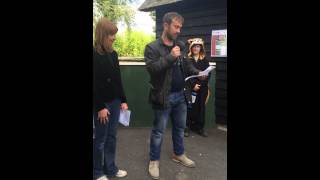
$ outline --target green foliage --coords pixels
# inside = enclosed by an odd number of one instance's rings
[[[99,19],[103,17],[102,8],[102,6],[96,1],[98,0],[93,0],[93,41],[95,37],[94,38],[94,33],[96,25],[99,20]]]
[[[146,45],[154,40],[155,40],[155,34],[147,34],[143,32],[137,31],[127,31],[121,34],[117,34],[116,39],[113,46],[116,51],[118,52],[119,56],[134,57],[140,56],[144,56],[144,50]]]
[[[98,21],[101,17],[106,17],[117,25],[120,22],[124,22],[127,27],[127,31],[123,33],[117,33],[117,38],[113,45],[114,49],[118,52],[119,56],[130,56],[132,57],[143,56],[144,52],[145,45],[154,40],[155,40],[155,34],[147,34],[143,32],[137,31],[133,31],[132,28],[134,21],[135,12],[128,4],[137,0],[93,0],[93,41],[94,37],[95,26]],[[151,15],[155,20],[155,11]]]
[[[134,1],[135,0],[96,0],[101,6],[101,10],[104,16],[106,17],[116,24],[123,21],[127,26],[130,29],[133,23],[134,23],[134,19],[135,13],[133,9],[127,4]]]

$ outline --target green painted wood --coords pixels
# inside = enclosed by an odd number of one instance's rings
[[[206,106],[206,120],[205,127],[214,127],[216,126],[216,122],[215,105],[215,92],[216,72],[217,71],[213,70],[211,76],[211,77],[209,81],[209,87],[210,93],[209,100]]]
[[[129,107],[131,111],[131,115],[130,126],[133,127],[151,127],[153,119],[153,112],[148,100],[149,87],[148,86],[149,76],[146,70],[144,65],[120,65],[122,79]]]
[[[148,72],[146,70],[145,65],[120,65],[121,72],[124,89],[127,97],[129,108],[131,111],[131,116],[130,127],[151,127],[154,118],[153,113],[151,106],[148,102],[148,98],[149,88],[148,86],[149,76]],[[211,93],[208,103],[206,106],[206,127],[213,127],[216,125],[215,120],[215,76],[215,71],[213,71],[209,82],[209,86]],[[169,120],[168,127],[171,127],[171,120]]]

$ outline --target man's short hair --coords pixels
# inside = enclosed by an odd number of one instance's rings
[[[184,22],[184,18],[179,14],[176,12],[170,12],[166,13],[163,17],[163,23],[166,23],[170,25],[171,24],[173,19],[175,19],[180,22],[182,23]]]

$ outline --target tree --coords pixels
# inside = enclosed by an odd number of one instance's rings
[[[131,30],[131,28],[134,24],[134,18],[135,12],[128,4],[133,2],[137,0],[93,0],[93,31],[95,31],[96,24],[101,17],[106,17],[114,23],[118,25],[119,22],[124,22],[127,26],[127,31],[124,33],[118,33],[114,46],[120,56],[143,56],[144,49],[146,44],[154,40],[155,38],[155,34],[146,34],[142,32]],[[155,19],[155,13],[153,13],[153,19]],[[93,43],[95,38],[93,33]]]
[[[93,0],[93,36],[94,34],[95,29],[96,25],[96,24],[99,20],[99,19],[103,17],[102,6],[96,1],[98,0]],[[94,39],[94,36],[93,37]]]
[[[127,31],[117,34],[117,37],[115,42],[114,45],[115,50],[118,52],[119,56],[129,56],[133,57],[140,56],[140,57],[144,55],[144,53],[145,45],[155,40],[155,34],[146,34],[145,32],[132,30],[132,31],[127,30]]]
[[[96,0],[99,5],[100,7],[101,5],[101,10],[104,16],[106,17],[116,24],[120,22],[124,22],[130,30],[134,20],[135,11],[127,4],[136,1],[134,0]]]

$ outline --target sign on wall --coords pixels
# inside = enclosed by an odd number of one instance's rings
[[[211,57],[227,57],[227,29],[223,30],[214,30],[212,31],[211,42]]]

